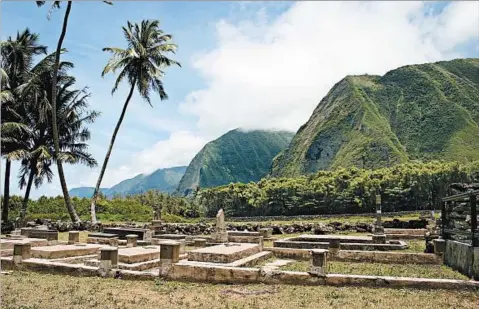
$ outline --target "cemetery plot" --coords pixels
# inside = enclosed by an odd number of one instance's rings
[[[55,259],[71,257],[89,255],[97,253],[102,246],[94,244],[77,244],[73,245],[57,245],[51,246],[35,247],[31,249],[32,257],[36,258],[51,259]]]
[[[234,243],[230,244],[222,244],[203,248],[194,250],[188,252],[188,261],[208,262],[213,263],[230,263],[260,252],[261,250],[260,246],[256,244],[242,243]]]
[[[408,245],[404,241],[396,240],[385,241],[385,235],[374,235],[370,237],[350,236],[340,235],[299,235],[301,236],[278,240],[273,242],[273,247],[283,248],[306,249],[325,249],[329,248],[331,240],[339,239],[341,249],[346,250],[376,250],[380,251],[397,250],[403,250],[408,248]],[[385,243],[379,243],[374,239],[377,237],[382,237]]]

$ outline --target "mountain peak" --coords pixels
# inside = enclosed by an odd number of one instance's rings
[[[316,107],[308,122],[303,125],[292,140],[290,147],[274,160],[272,170],[273,176],[294,176],[311,173],[321,170],[352,166],[374,168],[414,160],[424,160],[441,159],[452,161],[468,161],[479,159],[479,72],[479,59],[474,58],[404,66],[388,72],[383,76],[369,75],[361,75],[347,76],[336,84],[332,88]]]

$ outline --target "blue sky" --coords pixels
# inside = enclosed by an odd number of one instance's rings
[[[74,62],[76,67],[71,73],[77,77],[77,87],[88,86],[92,95],[89,101],[92,108],[102,112],[101,117],[91,126],[92,136],[90,150],[101,165],[112,132],[126,97],[127,86],[122,87],[112,97],[111,92],[114,76],[101,77],[101,71],[110,56],[100,50],[107,46],[125,47],[121,28],[128,21],[139,22],[143,19],[159,19],[165,32],[172,34],[179,47],[176,58],[184,67],[168,69],[164,82],[170,99],[162,102],[154,96],[153,108],[134,96],[117,138],[104,183],[107,187],[135,174],[152,172],[157,168],[188,164],[196,152],[207,142],[236,127],[295,130],[308,119],[314,108],[332,85],[348,74],[381,74],[402,65],[464,57],[478,57],[479,6],[477,2],[462,3],[378,2],[371,3],[255,2],[115,2],[113,6],[94,1],[84,2],[77,1],[73,3],[64,47],[70,51],[62,58]],[[53,12],[51,20],[47,20],[48,5],[38,9],[33,2],[1,1],[1,40],[27,27],[40,34],[41,41],[52,53],[58,38],[65,6]],[[94,186],[99,170],[69,165],[66,170],[69,187]],[[52,183],[32,192],[32,197],[61,194],[56,176]],[[11,181],[16,182],[15,165]],[[13,193],[21,193],[17,188],[12,188]]]

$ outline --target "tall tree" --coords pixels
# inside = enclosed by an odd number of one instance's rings
[[[80,220],[71,202],[65,178],[62,161],[57,158],[55,158],[61,185],[65,202],[72,221],[79,222]],[[55,55],[56,55],[54,66],[54,72],[57,72],[60,64],[60,54],[67,29],[69,16],[71,11],[72,1],[68,1],[63,21],[62,30],[58,41]],[[52,121],[53,141],[56,155],[60,153],[60,148],[59,143],[57,117],[56,113],[52,113]],[[57,77],[55,73],[54,77],[52,91],[52,110],[56,110],[56,93]],[[48,14],[48,18],[50,17],[52,10],[60,8],[60,1],[53,1],[52,6]],[[36,1],[37,6],[41,7],[47,2],[45,1]],[[103,1],[103,2],[111,5],[112,1]]]
[[[116,137],[124,117],[135,88],[136,87],[141,97],[151,105],[150,94],[151,91],[158,93],[162,101],[168,98],[163,85],[162,79],[164,75],[164,68],[174,65],[177,65],[181,67],[180,63],[168,58],[167,53],[176,53],[177,45],[171,43],[172,36],[163,32],[160,28],[160,24],[158,20],[144,20],[139,24],[133,24],[128,22],[126,27],[122,27],[124,35],[127,41],[127,49],[109,47],[102,49],[113,54],[102,72],[102,76],[117,70],[121,70],[112,89],[112,94],[117,90],[120,83],[126,79],[130,87],[130,89],[118,121],[113,132],[109,146],[101,169],[91,202],[91,216],[92,222],[96,222],[96,216],[95,205],[99,190],[111,153]]]
[[[88,106],[87,100],[90,94],[85,89],[79,90],[72,90],[76,79],[66,74],[67,70],[74,66],[69,62],[61,62],[57,74],[51,69],[56,55],[52,54],[43,59],[32,71],[30,81],[21,88],[25,104],[23,106],[22,113],[25,124],[31,129],[27,143],[27,150],[30,155],[22,160],[19,184],[21,188],[26,187],[20,218],[22,223],[24,223],[30,191],[33,184],[38,188],[43,182],[45,178],[51,183],[53,175],[51,167],[56,157],[63,162],[74,164],[83,163],[90,167],[96,166],[96,162],[87,151],[88,146],[85,142],[90,139],[90,133],[85,124],[93,122],[100,113],[87,110]],[[51,118],[52,108],[51,102],[52,98],[51,85],[54,75],[58,76],[56,112],[58,116],[60,154],[56,155],[53,143]]]
[[[81,221],[72,204],[69,194],[64,173],[62,161],[56,157],[55,159],[62,190],[66,206],[73,222],[79,222]],[[63,43],[66,34],[70,12],[71,10],[72,1],[68,1],[63,21],[61,33],[57,45],[55,55],[55,61],[53,67],[53,72],[57,72],[60,64],[60,56]],[[58,132],[57,115],[56,113],[51,113],[52,121],[52,133],[54,148],[54,155],[57,156],[60,152]],[[56,106],[57,78],[57,74],[53,74],[52,87],[52,99],[51,103],[53,111],[57,110]],[[60,8],[60,1],[54,1],[52,7],[52,8]],[[37,5],[40,6],[45,5],[45,1],[37,1]],[[49,13],[50,16],[51,11]]]
[[[2,69],[1,73],[2,77],[1,106],[1,155],[6,159],[4,189],[4,198],[2,208],[2,220],[7,221],[8,219],[11,161],[24,158],[26,154],[24,147],[24,138],[28,133],[29,128],[22,123],[20,114],[18,112],[20,105],[20,100],[18,95],[18,91],[21,86],[29,77],[29,72],[33,64],[33,57],[42,54],[46,54],[47,46],[39,45],[39,34],[32,33],[28,28],[21,32],[17,32],[16,38],[9,37],[6,41],[1,41],[1,53],[2,57],[1,64]]]

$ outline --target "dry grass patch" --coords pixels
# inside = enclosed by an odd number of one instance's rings
[[[469,278],[456,271],[444,265],[395,264],[369,263],[362,263],[344,262],[330,261],[328,264],[328,273],[341,274],[366,275],[382,276],[405,277],[430,278],[443,279],[450,279],[469,280]],[[310,262],[306,261],[298,261],[280,268],[283,270],[298,271],[306,272],[310,269]]]
[[[184,309],[188,308],[209,309],[255,309],[264,308],[287,309],[294,308],[315,309],[319,308],[330,309],[355,309],[359,308],[384,309],[448,309],[453,308],[478,309],[479,292],[469,291],[421,290],[377,288],[345,287],[341,288],[321,286],[253,285],[196,284],[158,281],[128,281],[112,279],[86,278],[23,272],[16,272],[11,275],[2,276],[2,309],[52,309],[56,308],[75,309],[91,308],[100,309],[118,308],[125,309],[146,309],[169,308]]]
[[[88,236],[89,233],[92,233],[88,231],[80,231],[79,234],[80,242],[82,243],[86,243]],[[59,232],[58,235],[58,240],[61,241],[68,241],[68,232]]]

